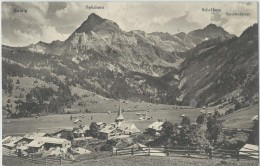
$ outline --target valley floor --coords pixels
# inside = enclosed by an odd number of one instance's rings
[[[79,125],[72,122],[77,119],[81,119],[83,124],[90,125],[92,121],[97,122],[101,122],[110,123],[114,121],[117,114],[115,113],[107,114],[109,113],[84,113],[82,114],[62,114],[54,115],[42,116],[38,118],[31,118],[9,119],[3,118],[3,135],[23,135],[35,131],[39,128],[75,127]],[[137,120],[141,117],[135,114],[140,111],[132,112],[124,112],[123,115],[126,121],[130,121],[134,122],[137,127],[143,132],[152,122],[162,119],[163,121],[168,120],[174,123],[180,123],[181,119],[179,115],[184,114],[191,118],[191,123],[196,122],[196,119],[200,113],[200,108],[195,109],[174,109],[150,111],[147,116],[154,118],[151,120]],[[250,107],[246,108],[220,118],[226,121],[223,122],[224,127],[231,128],[250,128],[252,124],[252,118],[256,115],[258,115],[258,104]],[[73,116],[73,120],[70,120],[70,116]],[[79,117],[84,114],[84,118]]]
[[[257,166],[259,161],[255,160],[243,160],[237,161],[233,159],[229,159],[225,160],[221,159],[202,159],[178,157],[166,157],[144,156],[114,156],[116,157],[112,157],[94,160],[87,160],[70,164],[63,164],[61,165],[68,166],[84,166],[86,165],[97,166],[148,166],[192,166],[196,165],[203,166],[219,166],[223,165],[230,166]],[[18,165],[23,166],[28,166],[32,164],[16,158],[12,159],[8,157],[3,156],[3,165],[8,166]]]

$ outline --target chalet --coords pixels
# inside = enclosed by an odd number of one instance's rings
[[[16,148],[18,143],[23,137],[9,137],[4,139],[3,138],[3,142],[2,146],[10,150],[12,150]]]
[[[6,142],[12,138],[12,136],[8,136],[2,139],[2,144],[6,143]]]
[[[205,110],[201,110],[200,113],[202,114],[206,114]]]
[[[30,134],[26,134],[22,139],[21,141],[23,142],[24,141],[28,143],[29,143],[35,139],[39,137],[42,137],[49,136],[51,135],[44,132],[37,132]]]
[[[28,147],[28,151],[31,153],[42,152],[40,151],[51,149],[49,148],[54,148],[58,147],[63,148],[67,148],[71,147],[71,141],[64,139],[48,137],[38,137],[27,145]]]
[[[183,117],[186,117],[186,114],[182,114],[179,116]]]
[[[146,128],[148,134],[149,133],[152,135],[159,135],[162,130],[162,126],[164,122],[160,122],[159,121],[155,122],[149,125],[147,129]]]
[[[72,123],[76,124],[82,122],[82,120],[78,119],[77,119]]]
[[[88,134],[88,132],[90,129],[88,125],[81,125],[73,131],[74,138],[78,138],[87,136]]]
[[[72,127],[69,127],[65,128],[47,128],[49,129],[43,128],[39,129],[40,132],[44,132],[48,134],[46,136],[58,137],[59,138],[65,133],[72,131],[73,129]]]
[[[107,126],[105,127],[104,128],[100,130],[99,134],[99,138],[102,139],[110,139],[110,138],[115,136],[119,136],[119,133],[115,131],[117,130],[115,127]]]
[[[99,128],[100,129],[104,128],[106,125],[106,123],[102,122],[98,122],[96,123]]]
[[[45,142],[45,145],[44,145],[46,149],[50,149],[48,148],[53,147],[68,148],[71,147],[71,141],[65,139],[57,138],[47,137],[43,137]]]
[[[38,138],[34,140],[27,145],[28,149],[28,152],[31,153],[43,152],[44,148],[44,141],[39,139],[40,138]]]

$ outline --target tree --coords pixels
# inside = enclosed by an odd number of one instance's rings
[[[183,116],[181,123],[180,122],[181,126],[190,126],[190,122],[191,124],[190,119],[190,118],[186,116],[184,118]]]
[[[100,130],[96,122],[92,122],[90,125],[90,134],[93,138],[97,138],[99,133],[99,129]]]
[[[207,130],[206,126],[204,124],[203,126],[194,124],[195,125],[191,125],[188,132],[187,136],[188,138],[188,142],[190,145],[201,146],[209,145],[209,143],[206,136]]]
[[[189,134],[190,130],[189,126],[185,125],[186,126],[182,126],[182,129],[181,127],[178,143],[181,145],[190,145],[190,141]]]
[[[197,124],[201,124],[201,125],[206,123],[206,119],[207,121],[205,114],[200,114],[197,118],[196,122]]]
[[[153,141],[150,142],[146,145],[157,146],[166,145],[166,146],[172,143],[173,139],[174,141],[176,136],[177,131],[177,127],[170,122],[169,121],[165,121],[162,126],[162,129],[160,137],[159,137]]]
[[[68,131],[66,132],[62,132],[60,137],[64,139],[66,139],[72,141],[74,138],[73,132],[72,131]]]
[[[211,116],[209,116],[207,120],[207,132],[208,138],[210,142],[215,141],[212,143],[216,144],[219,140],[220,137],[222,133],[222,123],[217,120],[218,119]]]
[[[243,108],[243,107],[242,103],[238,102],[237,102],[234,107],[234,111],[236,111],[242,108]]]
[[[20,80],[18,79],[17,78],[16,84],[20,84]]]
[[[100,151],[109,151],[113,150],[113,148],[111,144],[105,144],[100,147]]]
[[[253,142],[257,145],[259,145],[259,120],[257,119],[253,121],[253,125],[252,129],[253,131],[252,130]]]
[[[221,116],[219,112],[216,110],[215,111],[213,117],[213,118],[217,118]]]
[[[161,133],[163,137],[165,137],[169,138],[173,136],[174,132],[174,127],[173,129],[174,126],[171,122],[167,121],[165,121],[162,126],[162,133]]]
[[[9,94],[12,94],[13,89],[14,85],[13,84],[13,80],[12,79],[8,79],[7,81],[7,85],[8,89],[7,89]]]

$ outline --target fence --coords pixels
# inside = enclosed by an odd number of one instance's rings
[[[30,155],[30,157],[21,157],[23,156],[18,157],[15,151],[9,150],[4,148],[2,149],[3,155],[7,157],[19,159],[28,162],[41,165],[54,165],[71,164],[76,162],[80,162],[86,160],[99,159],[113,156],[114,155],[118,156],[119,155],[125,155],[148,156],[177,156],[199,158],[232,158],[238,161],[241,159],[258,159],[258,151],[250,151],[228,150],[224,149],[206,150],[202,148],[189,146],[185,146],[163,147],[147,147],[143,146],[138,148],[131,148],[117,149],[114,151],[96,152],[89,154],[79,155],[73,160],[67,159],[63,159],[60,157],[42,157],[34,155]]]
[[[204,158],[232,158],[237,160],[238,161],[241,159],[258,159],[258,151],[241,151],[237,150],[217,149],[212,150],[208,149],[206,150],[203,148],[188,146],[175,146],[173,147],[152,147],[154,148],[148,147],[140,147],[139,149],[135,148],[132,148],[118,149],[115,151],[115,155],[145,155],[143,156],[157,155],[161,153],[165,154],[165,156],[172,156],[176,155],[185,157]]]
[[[22,160],[28,162],[41,165],[62,165],[63,161],[62,157],[41,157],[31,154],[27,157],[21,156],[23,155],[19,156],[14,152],[16,151],[9,150],[4,148],[3,147],[2,152],[4,156],[13,158]]]
[[[41,165],[56,165],[69,164],[86,160],[99,159],[103,158],[110,157],[114,154],[113,153],[112,151],[95,152],[88,154],[80,154],[73,156],[76,158],[72,159],[64,159],[61,157],[41,157],[41,155],[37,156],[36,154],[30,154],[29,157],[18,156],[15,152],[15,150],[11,150],[4,148],[2,150],[3,155],[7,157],[11,157],[13,158],[22,160],[28,162]]]

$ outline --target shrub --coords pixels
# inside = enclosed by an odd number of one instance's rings
[[[234,111],[236,111],[244,107],[243,106],[241,103],[237,102],[234,107]]]
[[[107,139],[106,144],[112,145],[110,146],[115,146],[117,143],[117,141],[115,140],[110,139],[112,140],[108,140]]]
[[[100,151],[111,151],[113,149],[112,145],[108,144],[105,144],[100,147]]]

